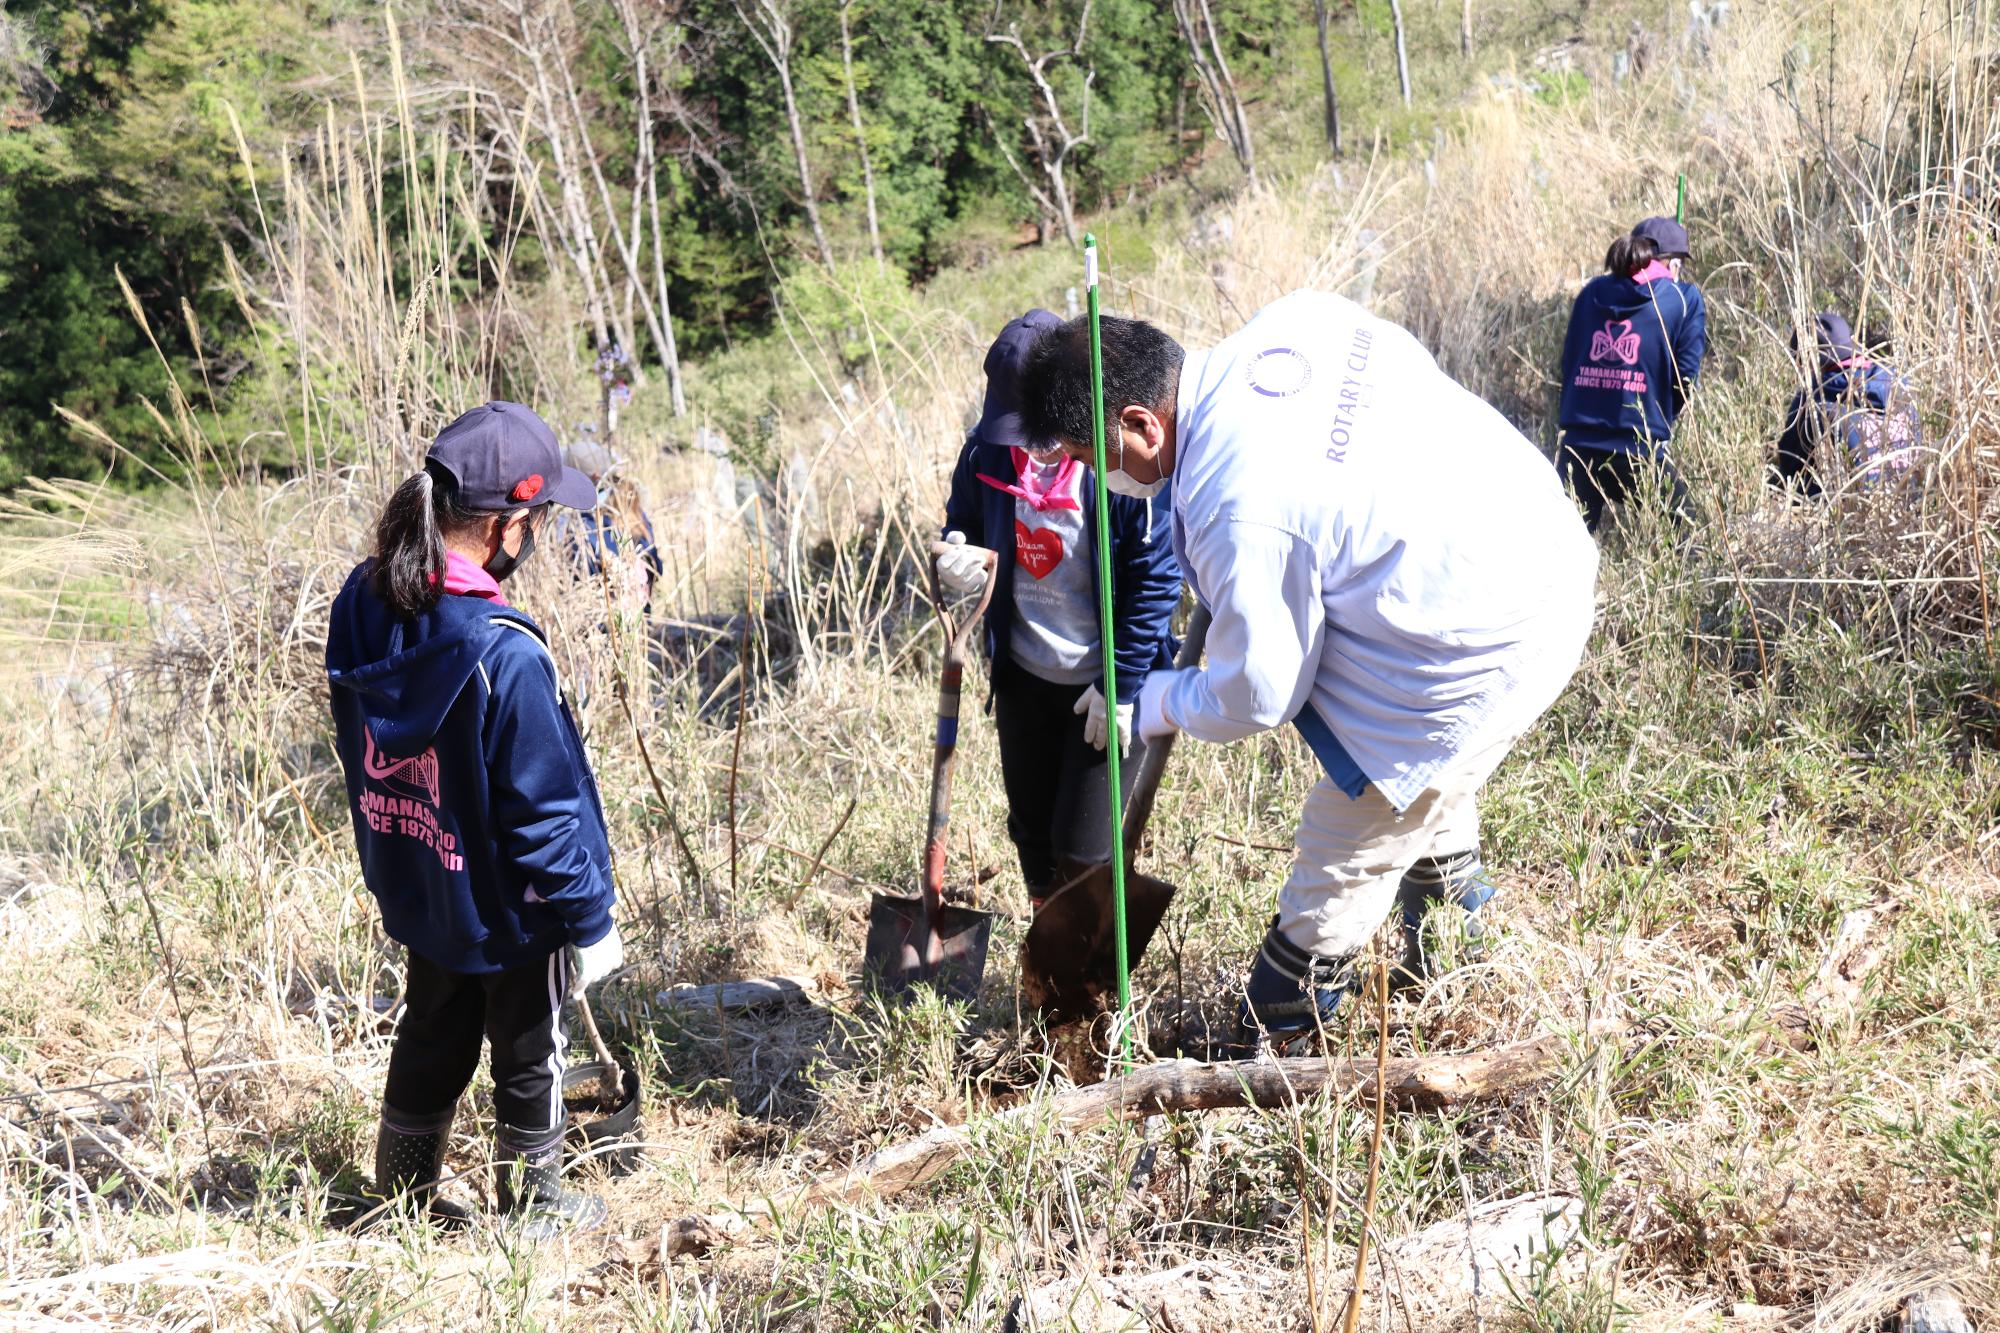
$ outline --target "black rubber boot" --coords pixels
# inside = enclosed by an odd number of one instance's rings
[[[561,1177],[564,1125],[534,1131],[502,1124],[496,1127],[496,1195],[502,1214],[518,1221],[524,1237],[538,1243],[569,1233],[591,1232],[606,1223],[608,1206],[597,1196],[564,1188]]]
[[[1478,914],[1497,891],[1487,877],[1478,848],[1469,851],[1418,860],[1399,884],[1398,899],[1402,920],[1401,959],[1392,973],[1392,986],[1401,991],[1423,986],[1444,972],[1440,952],[1425,935],[1428,931],[1451,930],[1457,934],[1456,950],[1444,950],[1468,961],[1477,961],[1485,953],[1484,925]],[[1444,920],[1428,921],[1433,909],[1448,902],[1459,908],[1463,915],[1452,914]]]
[[[422,1214],[443,1228],[456,1230],[468,1225],[471,1217],[465,1209],[439,1197],[435,1192],[457,1104],[431,1116],[413,1116],[385,1103],[382,1110],[375,1156],[376,1195],[390,1206]]]
[[[1306,953],[1282,934],[1274,915],[1251,969],[1237,1017],[1238,1045],[1250,1051],[1267,1046],[1282,1050],[1303,1037],[1321,1032],[1332,1023],[1340,1003],[1353,983],[1354,956],[1324,957]]]

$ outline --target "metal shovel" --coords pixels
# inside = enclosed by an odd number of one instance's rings
[[[1117,995],[1112,874],[1108,864],[1072,868],[1070,880],[1049,897],[1034,918],[1022,946],[1021,998],[1040,1012],[1051,1028],[1097,1015],[1107,1007],[1104,997]],[[1125,913],[1128,969],[1133,970],[1162,921],[1176,889],[1172,883],[1134,871],[1131,865],[1149,819],[1176,736],[1170,735],[1149,743],[1124,814],[1123,843],[1127,858]],[[1175,666],[1192,667],[1200,661],[1210,620],[1207,607],[1195,606]]]
[[[960,622],[948,609],[937,572],[937,556],[952,548],[937,542],[931,549],[931,598],[946,644],[940,685],[927,836],[922,865],[921,891],[916,898],[876,893],[871,900],[863,972],[871,987],[884,994],[899,994],[918,984],[933,983],[946,997],[968,1001],[975,999],[982,981],[993,920],[991,913],[944,902],[951,781],[955,758],[962,673],[972,636],[992,597],[997,557],[991,550],[983,551],[986,578],[975,607]]]

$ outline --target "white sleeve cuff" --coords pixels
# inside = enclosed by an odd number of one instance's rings
[[[1166,696],[1183,672],[1176,670],[1159,670],[1148,675],[1137,700],[1137,724],[1140,737],[1145,740],[1154,740],[1174,733],[1180,728],[1168,715],[1166,709]]]

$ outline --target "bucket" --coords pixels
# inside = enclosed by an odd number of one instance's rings
[[[563,1075],[563,1098],[568,1127],[566,1137],[575,1158],[596,1163],[611,1176],[625,1176],[637,1169],[642,1153],[637,1139],[642,1101],[638,1074],[635,1068],[618,1066],[622,1093],[616,1105],[607,1106],[602,1095],[602,1077],[608,1066],[595,1061],[571,1066]]]

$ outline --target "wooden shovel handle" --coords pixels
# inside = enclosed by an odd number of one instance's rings
[[[948,844],[951,783],[957,743],[958,719],[964,664],[970,641],[993,595],[998,554],[989,549],[936,542],[931,546],[930,581],[934,610],[947,641],[942,665],[934,747],[932,783],[921,882],[926,915],[933,915],[942,905]],[[974,607],[956,622],[946,600],[937,569],[938,556],[953,549],[969,549],[983,554],[986,576]],[[941,943],[933,924],[926,927],[927,964],[935,966],[941,957]]]
[[[947,642],[947,661],[964,662],[974,629],[988,608],[993,595],[998,556],[995,550],[969,545],[936,541],[931,544],[930,580],[933,608],[944,630]],[[937,572],[937,558],[953,550],[968,550],[981,553],[986,576],[977,600],[971,611],[956,620],[949,610]]]
[[[1128,857],[1134,855],[1150,819],[1161,780],[1175,743],[1176,735],[1172,734],[1148,743],[1126,810],[1123,831],[1123,843]],[[1190,616],[1185,637],[1175,661],[1177,670],[1199,665],[1211,619],[1208,607],[1197,603]]]

